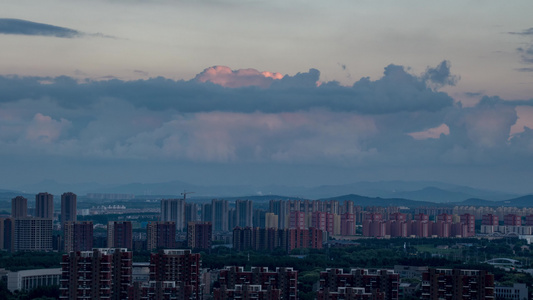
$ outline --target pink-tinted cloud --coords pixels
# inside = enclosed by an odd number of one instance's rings
[[[283,78],[282,73],[270,72],[266,71],[262,72],[252,68],[246,69],[232,70],[231,68],[224,66],[214,66],[204,70],[195,77],[195,80],[202,82],[209,82],[220,85],[225,87],[234,88],[250,86],[256,86],[264,88],[268,88],[274,80],[279,80]]]

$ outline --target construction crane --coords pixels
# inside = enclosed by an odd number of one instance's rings
[[[187,192],[185,189],[183,193],[180,194],[184,196],[183,200],[184,199],[185,202],[187,194],[191,194],[196,192]]]

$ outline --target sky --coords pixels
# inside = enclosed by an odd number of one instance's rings
[[[134,182],[150,183],[177,180],[206,185],[296,185],[305,186],[388,180],[430,180],[519,193],[533,193],[533,28],[533,1],[514,1],[512,5],[499,1],[361,1],[273,0],[137,1],[133,0],[57,1],[20,0],[1,4],[0,21],[0,188],[10,188],[49,179],[67,183],[93,182],[119,184]]]

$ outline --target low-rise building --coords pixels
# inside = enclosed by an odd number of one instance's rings
[[[7,278],[7,285],[8,289],[12,292],[19,291],[25,291],[42,286],[46,286],[59,285],[62,272],[61,273],[61,268],[52,268],[48,269],[41,269],[25,270],[16,272],[12,272],[8,273]]]
[[[496,286],[495,289],[496,299],[521,300],[527,300],[528,298],[528,289],[525,283],[514,283],[512,287],[506,286]]]

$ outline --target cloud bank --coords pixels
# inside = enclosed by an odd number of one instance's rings
[[[0,18],[0,34],[20,35],[41,36],[50,36],[62,38],[73,38],[78,37],[83,35],[83,33],[73,29],[62,27],[41,23],[33,22],[25,20],[17,19],[4,18]]]
[[[80,82],[68,77],[51,78],[0,76],[0,159],[12,162],[37,162],[59,160],[54,166],[59,170],[77,165],[83,176],[88,177],[101,173],[120,175],[119,170],[139,166],[134,173],[157,174],[166,178],[177,175],[152,168],[157,165],[187,165],[186,173],[201,165],[220,172],[224,177],[246,178],[246,171],[236,175],[234,168],[258,173],[265,166],[290,167],[292,171],[302,170],[302,181],[310,168],[331,179],[337,176],[324,170],[332,168],[353,172],[359,171],[379,177],[393,174],[405,180],[407,175],[426,179],[434,176],[451,180],[463,175],[471,179],[480,174],[478,181],[491,182],[513,177],[503,173],[504,168],[527,169],[533,167],[533,131],[517,112],[520,107],[533,107],[533,99],[509,100],[486,96],[474,107],[464,107],[439,88],[455,84],[459,78],[451,73],[449,62],[445,61],[419,75],[410,74],[404,66],[388,65],[380,79],[362,78],[350,86],[343,86],[336,82],[319,82],[320,72],[315,69],[293,75],[283,75],[251,69],[235,70],[220,66],[205,69],[193,79],[176,81],[160,77],[134,81],[113,80]],[[273,181],[290,183],[294,176],[285,177],[280,173]],[[18,173],[13,165],[12,179]],[[253,166],[253,170],[243,166]]]

